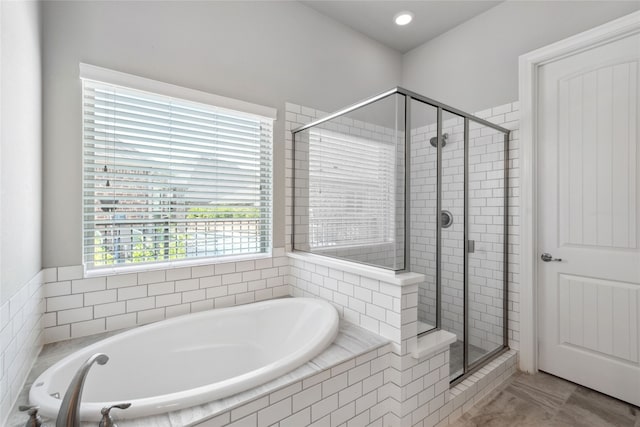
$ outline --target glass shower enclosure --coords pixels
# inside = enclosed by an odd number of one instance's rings
[[[454,333],[458,338],[450,350],[451,382],[458,382],[507,348],[508,224],[508,176],[509,130],[411,91],[398,87],[293,130],[293,212],[292,247],[297,250],[375,266],[397,272],[414,272],[423,274],[425,278],[418,290],[418,333],[423,335],[440,328]]]

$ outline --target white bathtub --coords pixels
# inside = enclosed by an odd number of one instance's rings
[[[308,361],[323,351],[336,337],[339,322],[336,310],[326,301],[307,298],[286,298],[186,315],[127,331],[98,342],[70,355],[48,369],[36,379],[30,390],[29,399],[31,404],[38,405],[42,414],[51,418],[55,418],[67,387],[79,366],[94,353],[102,352],[109,356],[108,364],[102,366],[94,364],[88,374],[82,395],[81,418],[87,421],[99,420],[101,407],[129,401],[133,405],[127,410],[117,410],[117,418],[135,418],[177,410],[226,397],[272,380]],[[60,393],[60,400],[50,395]]]

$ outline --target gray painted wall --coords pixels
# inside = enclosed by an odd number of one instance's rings
[[[468,112],[473,112],[515,101],[518,97],[518,56],[640,9],[639,1],[507,1],[403,55],[403,86],[422,94]]]
[[[0,166],[0,232],[1,236],[0,251],[0,304],[4,302],[39,272],[41,265],[41,125],[41,51],[40,4],[36,2],[6,2],[2,1],[0,16],[1,39],[0,56]]]
[[[505,2],[403,56],[296,2],[160,2],[43,2],[44,71],[43,78],[44,114],[43,209],[43,263],[45,267],[81,264],[81,86],[78,77],[78,62],[84,62],[171,83],[278,108],[279,114],[274,136],[274,246],[284,246],[284,101],[331,111],[394,86],[402,80],[404,86],[467,111],[475,111],[517,100],[517,59],[519,55],[638,9],[638,2]]]
[[[397,85],[401,76],[401,55],[296,2],[45,2],[43,6],[44,31],[44,204],[43,263],[45,267],[81,264],[81,85],[78,76],[78,63],[83,62],[187,87],[278,108],[279,114],[274,136],[274,246],[284,247],[284,102],[288,101],[331,111]]]

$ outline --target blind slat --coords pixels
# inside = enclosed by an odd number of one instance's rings
[[[311,129],[309,133],[308,155],[309,217],[309,244],[315,248],[384,243],[393,241],[395,217],[395,146],[392,142],[379,141],[322,129]]]
[[[272,120],[216,108],[84,79],[83,84],[83,197],[84,261],[87,269],[136,263],[163,262],[169,260],[267,252],[271,246],[272,164]]]

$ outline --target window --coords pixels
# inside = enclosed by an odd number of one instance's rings
[[[83,227],[85,268],[91,269],[209,257],[270,253],[272,221],[272,118],[255,115],[100,81],[83,77]],[[130,76],[146,84],[150,81]],[[177,87],[166,85],[173,93]]]
[[[309,136],[309,242],[311,248],[321,248],[380,244],[393,242],[395,230],[395,144],[322,129],[311,129]]]

